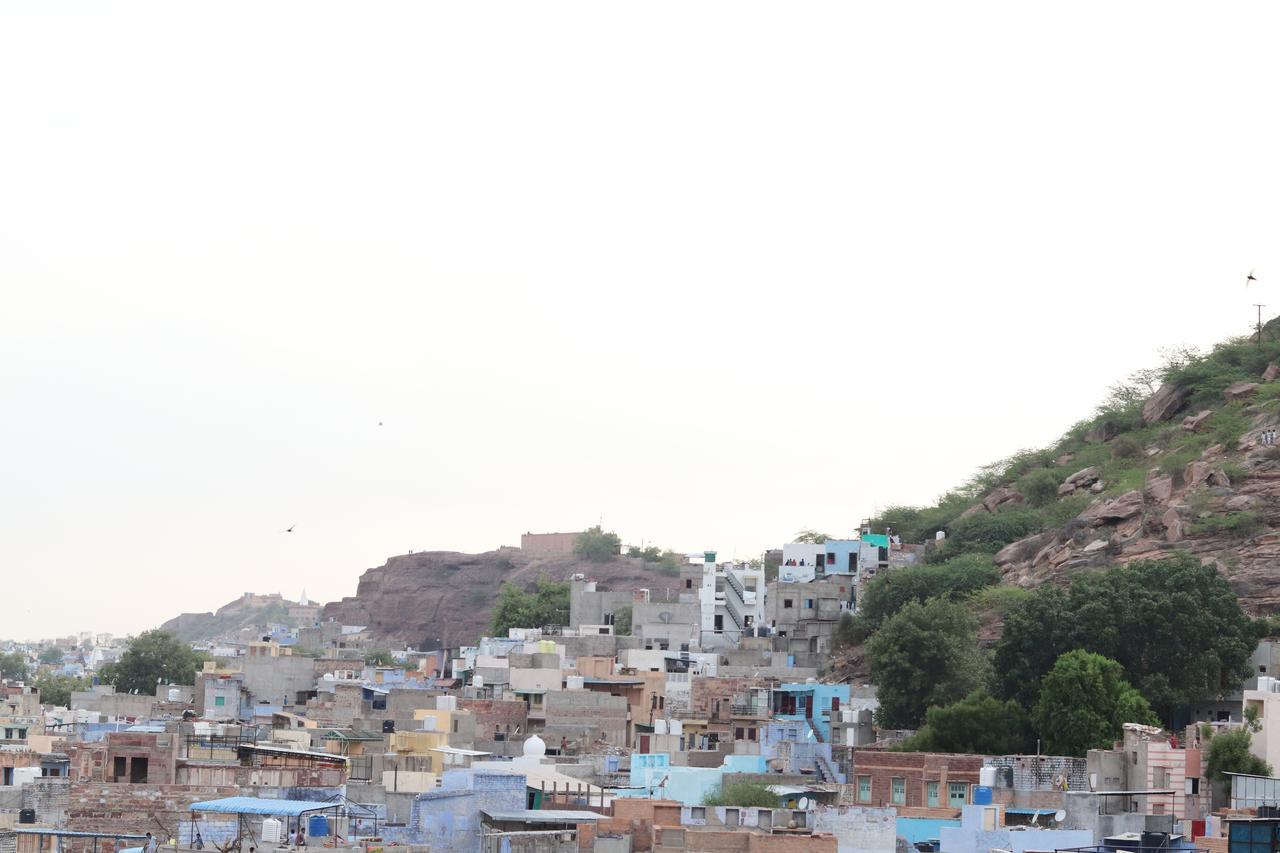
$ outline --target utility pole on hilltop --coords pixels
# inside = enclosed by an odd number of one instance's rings
[[[1265,305],[1255,303],[1253,304],[1257,309],[1256,334],[1256,345],[1260,347],[1262,342],[1262,329],[1261,312]]]

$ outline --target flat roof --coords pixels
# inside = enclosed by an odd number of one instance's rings
[[[447,754],[478,757],[491,755],[493,753],[445,746],[443,747],[436,747],[431,750]]]
[[[496,812],[481,811],[485,816],[494,821],[534,823],[574,823],[598,821],[602,816],[598,813],[586,811],[564,810],[520,810],[516,811]]]
[[[190,807],[192,811],[221,813],[226,814],[259,814],[263,815],[298,816],[311,812],[345,807],[345,803],[337,802],[305,801],[286,800],[241,796],[237,796],[194,803]]]
[[[254,744],[240,744],[238,748],[287,755],[301,756],[339,761],[344,763],[348,760],[345,756],[337,755],[332,753],[306,750],[297,750],[286,747]]]

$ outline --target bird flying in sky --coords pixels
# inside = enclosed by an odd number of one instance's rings
[[[1257,280],[1256,276],[1254,274],[1255,270],[1251,269],[1246,278],[1246,286],[1248,286]]]
[[[283,532],[289,533],[293,532],[294,528],[296,524],[295,525],[291,525]]]

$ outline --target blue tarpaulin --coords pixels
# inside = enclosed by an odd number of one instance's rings
[[[311,812],[345,807],[345,803],[335,802],[305,801],[286,800],[239,796],[193,803],[191,807],[191,811],[231,814],[247,814],[296,817]]]

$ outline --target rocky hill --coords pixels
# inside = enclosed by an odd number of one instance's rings
[[[163,623],[159,628],[174,634],[180,639],[187,642],[206,641],[260,628],[269,623],[292,624],[289,615],[289,607],[296,604],[277,594],[260,595],[247,593],[213,612],[197,613],[185,613]]]
[[[589,562],[576,557],[532,557],[513,547],[480,554],[448,552],[425,552],[392,557],[382,566],[366,570],[360,578],[356,595],[326,605],[322,617],[368,627],[375,637],[394,646],[407,644],[422,648],[448,647],[474,643],[487,630],[501,584],[507,581],[524,586],[532,585],[541,575],[562,581],[579,572],[615,589],[648,588],[656,590],[675,586],[676,577],[658,571],[657,564],[620,556],[607,563]]]
[[[1261,344],[1248,340],[1229,341],[1206,355],[1181,352],[1156,371],[1143,371],[1115,388],[1095,416],[1074,426],[1053,448],[1023,452],[990,468],[931,507],[894,507],[875,522],[892,526],[908,537],[931,538],[935,530],[945,530],[948,538],[932,559],[968,552],[992,553],[1006,583],[1026,587],[1048,582],[1063,583],[1076,571],[1186,551],[1213,562],[1230,583],[1247,611],[1259,615],[1280,612],[1280,432],[1280,341],[1267,332]]]

